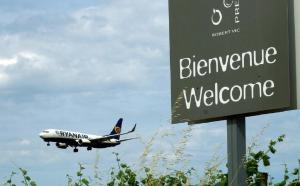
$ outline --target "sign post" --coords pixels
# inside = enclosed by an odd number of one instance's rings
[[[245,117],[239,117],[241,118],[236,118],[228,119],[227,122],[227,139],[228,151],[227,149],[228,155],[228,185],[241,186],[247,185],[246,184],[246,172],[244,164],[246,155],[246,138],[245,121]]]

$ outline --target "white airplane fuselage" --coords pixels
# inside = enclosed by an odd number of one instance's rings
[[[82,133],[69,131],[54,129],[47,129],[40,133],[39,136],[46,142],[56,142],[56,146],[59,148],[63,148],[64,149],[68,147],[66,146],[77,147],[77,146],[82,147],[103,148],[115,146],[121,144],[115,139],[107,139],[100,142],[98,141],[94,142],[91,140],[96,139],[98,139],[104,137],[104,136],[89,134]]]
[[[74,152],[78,152],[77,146],[78,147],[87,147],[87,150],[92,150],[92,148],[102,148],[113,147],[120,144],[122,142],[134,139],[136,138],[120,139],[121,134],[122,135],[123,135],[131,133],[135,131],[136,125],[129,131],[124,133],[121,133],[122,122],[123,120],[124,119],[120,118],[112,130],[110,134],[102,136],[98,135],[88,134],[63,130],[55,129],[49,129],[42,131],[39,135],[47,144],[49,146],[51,142],[55,142],[57,147],[62,149],[66,149],[68,146],[73,147],[74,147]]]

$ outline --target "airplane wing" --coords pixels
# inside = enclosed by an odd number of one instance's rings
[[[118,141],[118,142],[122,142],[135,139],[138,139],[140,137],[136,137],[134,138],[130,138],[119,140]]]
[[[119,134],[107,135],[102,137],[91,139],[90,140],[91,142],[96,141],[103,141],[111,139],[117,136],[119,136],[131,133],[135,131],[136,125],[136,123],[133,128],[129,131],[124,133]]]

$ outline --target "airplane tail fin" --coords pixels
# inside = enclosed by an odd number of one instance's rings
[[[117,136],[113,137],[113,138],[119,140],[120,139],[120,135],[117,135],[115,134],[120,134],[121,132],[122,124],[123,120],[124,119],[120,118],[115,126],[111,132],[110,135],[115,135]]]

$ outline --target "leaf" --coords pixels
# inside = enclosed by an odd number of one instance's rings
[[[270,146],[274,146],[276,143],[276,141],[271,140],[270,142]]]
[[[286,135],[282,135],[278,137],[278,141],[281,142],[284,140],[285,136]]]
[[[273,146],[272,147],[270,144],[269,149],[272,154],[275,154],[276,150]]]
[[[270,157],[266,155],[265,155],[262,157],[264,166],[270,166],[270,160],[269,162]]]
[[[23,175],[26,175],[27,173],[28,172],[24,169],[20,168],[19,169]]]
[[[114,181],[110,182],[106,185],[109,186],[114,186],[114,182],[112,182]]]
[[[127,168],[127,165],[122,163],[121,166],[123,168]]]
[[[28,176],[27,176],[24,178],[28,181],[30,181],[32,179]]]
[[[31,181],[30,184],[32,186],[37,186],[37,184],[33,181]]]
[[[265,154],[264,153],[263,151],[259,151],[258,153],[254,154],[254,158],[257,162],[260,158],[263,158],[261,157]]]
[[[85,167],[80,164],[80,169],[81,171],[85,169]]]
[[[89,181],[86,179],[84,178],[80,181],[87,186],[89,185]]]
[[[287,176],[286,174],[284,177],[284,180],[288,180],[289,178],[288,174]]]
[[[149,173],[150,172],[150,168],[145,167],[144,169],[146,173]]]
[[[78,178],[79,176],[80,178],[83,174],[79,171],[77,173]]]
[[[294,175],[298,175],[299,173],[299,169],[295,168],[292,173]]]

